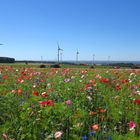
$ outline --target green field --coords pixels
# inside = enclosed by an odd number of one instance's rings
[[[15,140],[52,140],[56,139],[67,140],[139,140],[140,138],[140,70],[130,69],[110,69],[107,67],[96,67],[92,69],[88,66],[75,66],[63,65],[62,68],[51,68],[48,66],[45,68],[39,68],[39,65],[30,64],[26,65],[21,64],[5,65],[0,65],[0,139]]]

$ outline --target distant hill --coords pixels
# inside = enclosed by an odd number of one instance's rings
[[[14,63],[15,61],[15,59],[14,58],[6,57],[0,57],[0,63]]]

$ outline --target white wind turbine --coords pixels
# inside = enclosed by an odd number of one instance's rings
[[[78,64],[79,52],[77,48],[76,57],[76,64]]]
[[[59,55],[60,57],[60,51],[62,51],[64,50],[59,47],[59,43],[57,41],[58,51],[58,55],[57,53],[58,59],[58,65],[60,61]]]

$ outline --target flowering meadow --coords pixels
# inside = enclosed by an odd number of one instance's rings
[[[25,65],[1,65],[0,68],[0,140],[53,140],[57,139],[64,140],[140,140],[140,70],[114,69],[108,69],[72,68],[61,68],[57,69],[53,68],[44,68],[42,69],[37,66]]]

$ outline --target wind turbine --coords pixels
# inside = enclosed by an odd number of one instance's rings
[[[60,59],[62,65],[62,57],[63,53],[61,51],[60,55]]]
[[[77,48],[76,57],[76,64],[78,64],[78,58],[79,52]]]
[[[58,65],[59,63],[59,59],[60,61],[59,57],[60,53],[59,55],[60,51],[64,51],[59,47],[59,43],[57,41],[58,51],[58,55],[57,53],[58,57]]]
[[[43,56],[41,56],[41,63],[43,63]]]
[[[110,63],[110,56],[108,56],[108,67]]]
[[[93,54],[93,62],[92,64],[94,67],[95,63],[95,54]]]

